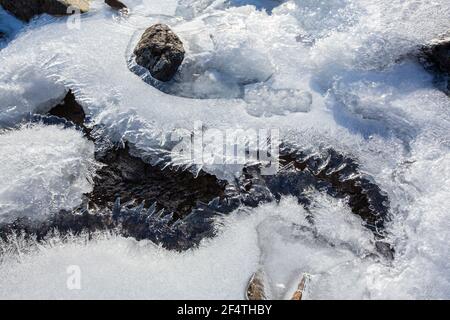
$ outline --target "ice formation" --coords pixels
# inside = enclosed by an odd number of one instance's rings
[[[71,238],[54,247],[51,241],[37,248],[25,240],[23,245],[31,254],[5,255],[0,265],[0,297],[67,298],[242,298],[248,277],[262,264],[272,279],[273,292],[281,297],[299,272],[311,273],[311,286],[306,298],[450,298],[449,224],[450,170],[449,144],[450,126],[450,99],[435,86],[433,77],[409,53],[449,29],[450,3],[444,1],[412,0],[330,0],[324,1],[302,0],[277,1],[265,0],[175,0],[160,2],[145,0],[122,0],[131,9],[128,17],[115,13],[100,1],[94,1],[91,12],[83,15],[78,28],[73,18],[40,17],[10,36],[0,52],[0,127],[11,128],[29,118],[29,113],[45,113],[71,89],[91,120],[90,125],[99,125],[109,139],[131,143],[135,154],[145,157],[167,147],[167,138],[175,129],[193,130],[195,121],[201,121],[205,127],[220,129],[278,128],[282,139],[299,149],[312,151],[330,146],[359,160],[361,167],[389,196],[392,221],[385,226],[389,240],[395,247],[395,259],[389,263],[371,257],[373,236],[350,211],[345,201],[314,193],[315,238],[305,227],[306,210],[290,197],[252,209],[240,209],[216,223],[220,231],[216,238],[204,241],[198,249],[177,253],[159,248],[150,243],[110,235],[87,243],[81,238]],[[9,160],[1,161],[2,188],[11,186],[12,170],[26,170],[33,177],[40,169],[50,184],[45,193],[38,187],[39,182],[28,184],[33,196],[51,197],[53,190],[62,188],[71,195],[70,202],[58,200],[53,209],[73,207],[90,186],[85,180],[93,155],[89,145],[76,130],[39,127],[1,133],[1,156]],[[180,79],[166,88],[159,88],[133,66],[131,51],[144,29],[156,21],[166,23],[178,34],[186,46],[187,62],[179,74]],[[82,291],[70,291],[66,289],[67,265],[79,264],[83,274]],[[22,168],[10,159],[27,159],[29,141],[40,146],[34,162],[38,166]],[[221,177],[234,178],[236,167],[206,165],[204,169]],[[59,173],[53,171],[56,166],[72,177],[71,184]],[[4,29],[6,14],[0,11],[0,31]],[[20,136],[27,136],[23,144],[18,143]],[[36,209],[48,210],[36,204]]]
[[[0,160],[2,168],[0,172],[0,222],[7,222],[16,217],[38,217],[43,220],[48,215],[63,210],[71,210],[81,203],[82,194],[92,191],[92,177],[96,168],[94,157],[94,147],[92,143],[84,139],[81,133],[73,129],[65,129],[55,126],[32,125],[34,126],[25,126],[17,130],[4,132],[0,136]]]

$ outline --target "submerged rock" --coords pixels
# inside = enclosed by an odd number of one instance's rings
[[[152,76],[156,79],[165,82],[171,80],[176,73],[179,67],[184,60],[185,52],[182,41],[179,38],[167,25],[161,24],[156,24],[147,29],[142,36],[134,51],[136,62],[139,65],[149,70]]]
[[[89,9],[89,0],[0,0],[0,4],[6,10],[18,18],[24,21],[28,21],[34,17],[34,16],[46,13],[52,15],[69,15],[75,13],[69,8],[73,7],[79,9],[81,13],[87,12]]]

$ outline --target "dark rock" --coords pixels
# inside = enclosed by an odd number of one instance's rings
[[[24,21],[28,21],[34,17],[34,16],[46,13],[52,15],[68,15],[74,13],[67,9],[70,7],[76,7],[83,13],[89,11],[89,0],[0,0],[0,4],[6,10],[18,18]]]
[[[84,127],[85,113],[81,105],[77,102],[75,97],[73,93],[69,90],[63,101],[58,105],[51,109],[48,114],[62,118],[72,122],[81,127]]]
[[[441,38],[434,41],[425,47],[423,49],[428,61],[436,67],[439,71],[443,73],[450,74],[450,35],[446,36],[442,36]]]
[[[428,71],[432,72],[435,76],[434,82],[437,87],[448,95],[450,96],[450,32],[432,41],[428,44],[420,48],[418,54],[416,51],[416,55],[420,61]]]
[[[6,10],[18,18],[25,21],[29,21],[33,17],[42,13],[40,6],[40,2],[35,0],[0,0],[0,5]]]
[[[149,70],[152,76],[156,79],[164,82],[170,80],[176,73],[184,58],[185,52],[182,41],[172,31],[167,25],[161,24],[156,24],[147,29],[142,36],[134,51],[136,59],[136,63]]]
[[[144,207],[149,208],[153,203],[157,203],[159,209],[163,209],[174,214],[174,218],[178,219],[184,217],[191,212],[198,202],[209,203],[213,198],[224,196],[225,182],[218,180],[215,176],[201,172],[196,178],[191,172],[153,166],[130,154],[127,148],[111,150],[104,155],[95,157],[106,166],[97,171],[94,181],[94,190],[89,196],[91,202],[99,207],[110,207],[119,196],[122,203],[133,201],[140,203],[144,201]]]
[[[0,49],[1,51],[4,47],[4,41],[6,41],[6,34],[0,31]]]
[[[118,10],[126,10],[127,8],[127,6],[118,0],[105,0],[105,3],[109,5],[112,8]]]
[[[390,219],[388,212],[389,206],[389,200],[379,187],[367,177],[360,173],[358,164],[354,159],[345,156],[332,149],[327,150],[322,154],[313,155],[293,149],[286,148],[280,154],[280,163],[283,169],[275,175],[261,176],[258,171],[253,168],[244,169],[245,181],[240,182],[253,194],[252,190],[268,190],[274,199],[278,200],[285,195],[295,196],[307,209],[310,204],[307,190],[312,189],[323,191],[336,198],[348,199],[348,204],[354,214],[360,216],[364,222],[366,227],[372,231],[377,237],[383,237],[384,223]],[[265,199],[269,199],[268,194],[259,193]]]
[[[388,243],[383,241],[376,241],[375,244],[377,251],[385,257],[391,260],[393,260],[395,256],[395,251],[391,244]]]

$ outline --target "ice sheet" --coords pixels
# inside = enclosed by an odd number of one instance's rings
[[[1,165],[0,176],[0,222],[10,222],[13,218],[25,216],[35,218],[44,219],[47,214],[57,213],[61,210],[70,210],[81,204],[83,194],[92,191],[92,177],[95,172],[94,147],[92,142],[86,140],[80,132],[73,129],[64,129],[58,126],[29,125],[13,131],[4,132],[0,133],[0,161]]]
[[[22,262],[4,262],[1,266],[1,296],[14,292],[15,297],[49,297],[242,298],[247,279],[260,263],[261,247],[258,243],[258,232],[271,239],[275,248],[267,248],[267,267],[278,288],[288,287],[294,274],[301,271],[313,274],[308,298],[450,298],[448,237],[450,174],[449,169],[450,99],[433,85],[433,78],[408,53],[449,29],[450,3],[443,1],[369,0],[285,1],[179,1],[156,2],[123,0],[132,10],[128,17],[119,16],[97,0],[91,12],[82,17],[79,29],[68,29],[66,17],[49,21],[43,16],[21,32],[0,53],[0,127],[16,125],[31,112],[45,113],[70,87],[94,124],[100,124],[110,139],[132,143],[137,154],[144,155],[158,146],[164,148],[169,134],[175,129],[193,129],[195,121],[201,121],[205,127],[219,129],[277,128],[283,140],[301,148],[332,147],[358,159],[362,168],[389,196],[393,220],[388,225],[389,239],[397,250],[392,265],[362,258],[361,253],[368,250],[373,235],[364,232],[355,220],[349,220],[347,205],[318,197],[323,205],[316,208],[320,230],[326,238],[338,243],[334,250],[319,241],[281,241],[290,235],[290,222],[302,223],[303,208],[289,200],[255,209],[251,214],[228,217],[222,234],[195,250],[179,254],[121,238],[104,239],[84,245],[74,238],[60,248],[46,247],[34,254],[22,256]],[[168,23],[185,43],[188,59],[205,64],[203,80],[189,92],[203,93],[202,99],[185,98],[161,92],[129,70],[130,52],[144,29],[156,22]],[[68,291],[65,284],[69,264],[80,264],[86,283],[81,291]],[[205,167],[220,176],[230,177],[227,167]],[[283,225],[278,231],[271,229],[270,218]],[[17,145],[7,144],[13,154],[20,149]],[[234,88],[242,89],[243,95],[235,94]],[[81,162],[88,160],[91,154],[85,153]]]

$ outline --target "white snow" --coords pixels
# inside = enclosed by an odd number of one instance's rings
[[[33,125],[35,126],[25,126],[17,130],[0,133],[0,161],[1,165],[0,176],[0,222],[7,222],[18,216],[25,216],[44,219],[46,215],[58,212],[63,209],[70,210],[80,205],[82,195],[92,190],[92,177],[96,168],[94,157],[94,147],[92,142],[86,140],[81,133],[72,129],[64,129],[54,126]]]
[[[71,88],[94,123],[103,125],[105,134],[114,140],[132,142],[136,154],[146,155],[156,147],[165,148],[168,135],[175,129],[193,129],[196,120],[208,127],[222,130],[242,128],[279,129],[282,138],[302,148],[333,147],[358,158],[361,166],[389,196],[393,220],[387,227],[397,255],[391,265],[363,258],[363,253],[371,249],[372,236],[353,221],[346,205],[315,195],[321,204],[315,208],[320,231],[326,238],[337,243],[333,249],[314,239],[290,240],[290,222],[302,223],[303,209],[288,198],[279,205],[266,205],[248,214],[225,217],[223,231],[217,238],[203,243],[200,249],[179,254],[117,237],[81,244],[75,238],[58,247],[44,246],[38,251],[21,257],[21,262],[9,260],[1,265],[0,296],[70,298],[106,297],[185,298],[242,298],[245,283],[258,264],[261,247],[271,257],[265,262],[280,296],[297,272],[309,272],[312,276],[309,298],[450,298],[449,243],[450,137],[450,99],[433,85],[433,77],[407,54],[449,29],[450,3],[446,1],[418,0],[296,0],[282,1],[232,0],[175,0],[160,2],[141,0],[122,0],[131,8],[129,17],[119,16],[100,1],[95,1],[92,11],[81,18],[80,29],[68,29],[66,17],[48,21],[48,17],[42,17],[16,35],[0,53],[0,127],[14,126],[31,112],[44,113]],[[186,44],[186,60],[196,68],[186,68],[186,81],[172,94],[166,94],[146,83],[127,68],[134,46],[145,28],[156,22],[168,23]],[[79,166],[76,177],[86,176],[88,166],[79,164],[93,159],[87,143],[80,136],[74,151],[56,138],[75,133],[70,130],[37,128],[25,130],[53,130],[50,140],[31,135],[29,139],[40,139],[41,151],[63,148],[60,160],[75,152]],[[85,281],[81,291],[66,290],[66,266],[80,264]],[[209,171],[228,178],[235,168],[207,166]],[[20,156],[21,144],[7,143],[8,152]],[[63,177],[54,176],[58,196]],[[258,231],[260,239],[267,237],[275,241],[258,245]],[[78,195],[70,205],[63,201],[55,207],[70,206],[80,200]],[[79,195],[90,187],[86,184],[73,192]],[[45,169],[43,176],[53,177],[51,170]],[[18,132],[0,135],[2,140]],[[1,157],[5,157],[2,144]]]

